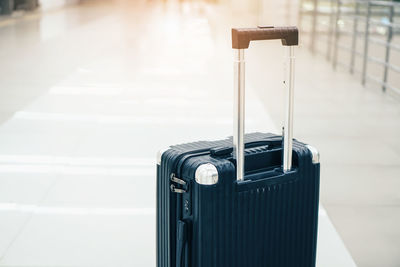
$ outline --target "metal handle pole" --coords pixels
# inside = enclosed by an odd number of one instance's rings
[[[293,121],[294,99],[294,71],[295,66],[294,47],[289,45],[286,49],[287,49],[287,56],[285,64],[285,79],[284,83],[286,91],[286,113],[284,127],[284,142],[283,140],[284,145],[283,164],[283,171],[286,172],[290,171],[292,167],[292,157],[293,135]]]
[[[333,53],[333,67],[335,70],[337,66],[338,56],[338,48],[340,36],[340,29],[339,24],[338,24],[341,18],[342,3],[341,0],[337,0],[336,14],[335,23],[335,29]]]
[[[245,70],[244,49],[234,49],[235,53],[234,60],[234,126],[233,142],[234,152],[237,164],[236,168],[237,174],[237,180],[240,181],[244,180],[244,145],[245,123],[244,124],[245,116]],[[284,149],[283,158],[283,168],[284,172],[290,171],[292,167],[293,128],[294,84],[294,69],[295,67],[294,46],[287,46],[287,52],[285,78],[284,82],[287,96],[286,97],[286,112],[284,128],[284,138],[283,145]]]
[[[358,1],[356,1],[355,6],[355,16],[353,22],[353,27],[352,46],[351,50],[350,69],[350,73],[352,74],[354,73],[354,69],[356,54],[357,43],[358,35],[358,20],[360,13],[360,5]]]
[[[389,10],[389,22],[387,29],[388,29],[386,45],[385,62],[384,71],[383,84],[382,89],[385,93],[387,87],[387,83],[389,67],[389,62],[391,46],[390,47],[393,37],[393,24],[394,10],[394,6],[391,6]]]
[[[326,56],[327,60],[330,60],[332,55],[332,48],[333,44],[332,40],[335,26],[334,25],[335,20],[334,5],[334,1],[330,1],[330,7],[329,22],[329,26],[328,31],[329,31],[327,39],[327,52]]]
[[[371,3],[369,2],[367,2],[367,14],[365,24],[364,46],[363,59],[362,78],[362,85],[365,86],[367,77],[367,71],[368,59],[368,55],[369,35],[370,22],[371,12]]]
[[[236,165],[237,176],[237,180],[240,181],[244,180],[244,140],[245,126],[244,122],[245,114],[245,70],[244,49],[234,49],[234,111],[234,129],[233,140],[234,154],[236,158],[237,166]]]

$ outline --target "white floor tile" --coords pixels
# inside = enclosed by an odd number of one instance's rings
[[[71,215],[45,214],[47,215],[35,215],[16,241],[9,249],[6,255],[0,262],[1,266],[118,266],[155,266],[155,216],[146,214],[142,215],[103,216]]]
[[[0,208],[0,237],[1,235],[0,242],[0,257],[3,257],[7,253],[9,248],[17,238],[20,232],[27,221],[30,218],[31,214],[27,213],[22,213],[10,211],[2,211]],[[0,266],[1,264],[1,258],[0,260]]]

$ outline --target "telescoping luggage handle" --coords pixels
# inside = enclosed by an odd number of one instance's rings
[[[284,136],[283,171],[287,172],[291,170],[292,160],[293,126],[293,113],[294,91],[294,65],[295,61],[294,54],[294,46],[298,45],[298,31],[297,27],[277,27],[267,26],[269,27],[245,28],[232,28],[232,48],[235,49],[234,68],[234,132],[233,136],[234,152],[237,163],[237,180],[241,182],[244,178],[244,132],[245,126],[244,122],[245,116],[245,70],[244,49],[248,49],[250,41],[259,40],[265,40],[280,39],[283,46],[287,46],[287,54],[284,83],[286,91],[286,113],[284,125]]]

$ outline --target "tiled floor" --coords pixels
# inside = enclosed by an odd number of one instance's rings
[[[158,149],[167,145],[195,140],[221,138],[232,134],[232,60],[229,39],[230,17],[226,7],[194,1],[181,4],[170,2],[120,0],[116,1],[90,1],[85,4],[41,13],[31,13],[0,23],[0,119],[4,122],[0,126],[0,244],[0,266],[155,266],[155,156]],[[385,112],[398,112],[394,104],[387,105],[387,99],[370,91],[331,89],[352,84],[351,78],[332,72],[321,59],[311,59],[304,49],[299,49],[298,85],[296,89],[296,136],[317,146],[323,154],[322,201],[352,252],[359,255],[366,250],[360,235],[382,241],[386,246],[399,239],[384,240],[395,226],[396,212],[389,216],[389,211],[397,207],[399,197],[392,183],[396,184],[398,144],[394,151],[385,146],[373,146],[385,158],[388,165],[374,166],[369,169],[363,168],[368,184],[365,190],[356,190],[361,179],[353,165],[343,165],[343,160],[365,165],[376,162],[364,140],[356,137],[374,138],[374,133],[368,134],[352,128],[352,121],[363,109],[349,104],[370,104],[371,116],[382,113],[376,127],[386,127],[395,116],[388,117]],[[275,131],[279,127],[281,90],[273,91],[267,88],[281,88],[281,46],[273,43],[267,53],[258,45],[248,53],[247,131]],[[356,266],[325,212],[321,209],[318,259],[319,267]],[[371,209],[366,204],[387,206],[377,209],[387,230],[367,222],[357,229],[359,219],[370,220]],[[380,173],[389,186],[378,190],[379,181],[367,173]],[[334,154],[347,145],[355,148],[339,158]],[[241,18],[239,24],[254,22],[254,17]],[[314,93],[322,84],[330,84],[322,92]],[[394,133],[384,141],[391,145],[395,137]],[[366,127],[373,125],[365,116],[362,121]],[[356,257],[363,266],[378,266],[366,264],[364,259]],[[377,194],[376,201],[368,197],[370,193]],[[329,127],[329,136],[326,132],[330,124],[348,128]],[[341,105],[343,98],[349,99],[348,105]],[[309,109],[310,98],[314,105]]]

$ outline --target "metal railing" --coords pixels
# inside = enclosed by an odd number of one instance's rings
[[[309,47],[312,52],[325,54],[326,58],[331,61],[334,69],[339,65],[346,67],[352,74],[356,73],[360,73],[361,82],[364,86],[369,81],[375,82],[381,86],[383,91],[389,89],[400,94],[400,87],[396,87],[395,84],[400,84],[400,53],[397,58],[392,56],[392,52],[400,52],[400,38],[397,45],[394,37],[400,33],[400,23],[396,23],[396,18],[400,19],[400,3],[387,1],[349,0],[301,0],[300,4],[299,21],[300,28],[309,38]],[[371,73],[369,66],[371,64],[382,67],[382,73],[378,76]],[[339,54],[342,51],[347,52],[346,62],[340,59]],[[371,45],[383,48],[382,55],[376,55],[381,48],[371,49]],[[321,44],[325,44],[325,49],[321,50]],[[360,61],[360,69],[355,63]],[[391,75],[392,82],[389,81],[389,71]],[[399,65],[395,65],[392,61],[396,62],[396,58]]]

